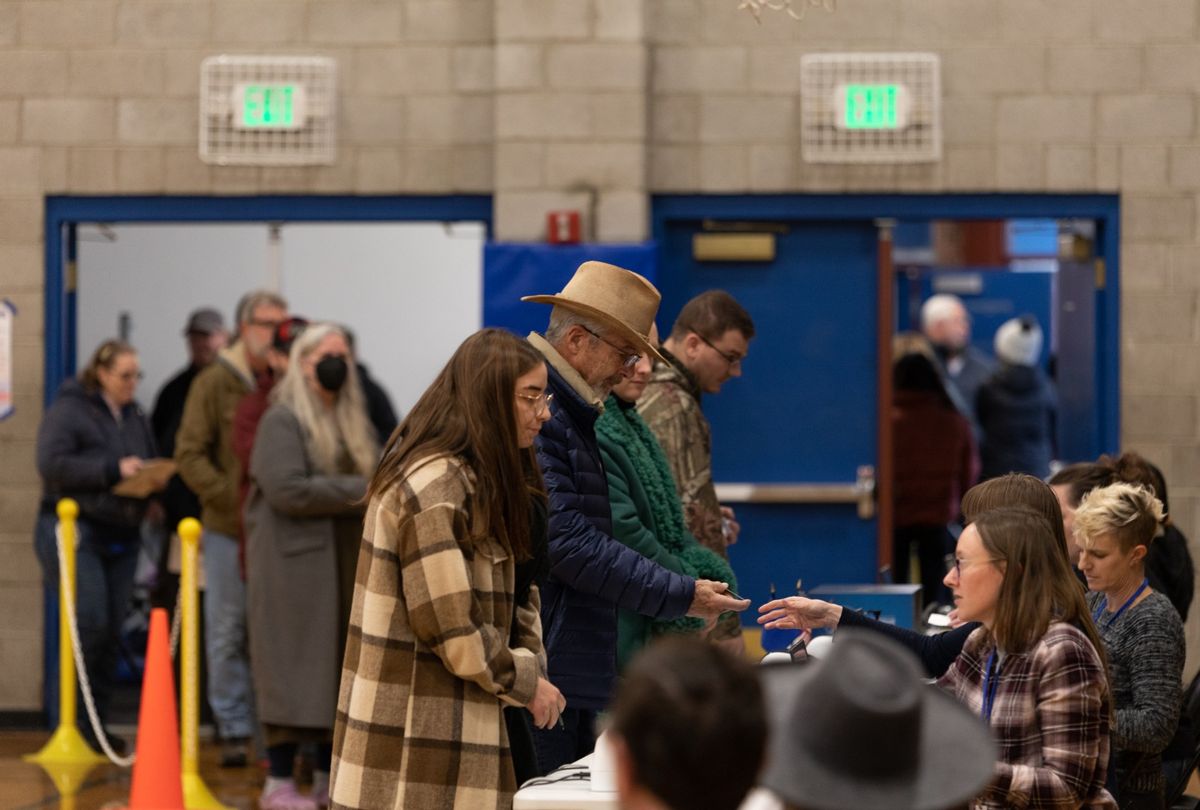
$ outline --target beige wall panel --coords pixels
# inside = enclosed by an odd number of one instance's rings
[[[1087,191],[1095,187],[1095,161],[1094,150],[1089,146],[1063,145],[1048,145],[1046,152],[1046,189],[1054,191]]]
[[[406,0],[404,36],[410,41],[421,42],[484,43],[491,41],[494,27],[494,12],[492,0],[459,0],[449,3],[444,0]]]
[[[12,148],[0,148],[0,195],[13,195],[29,193],[37,193],[41,191],[41,151],[34,147],[14,147]]]
[[[495,30],[497,39],[505,41],[540,40],[584,40],[591,36],[593,12],[592,3],[588,0],[496,0]]]
[[[66,93],[68,55],[66,51],[35,50],[13,50],[0,52],[0,97],[16,97],[32,95],[61,95]]]
[[[117,3],[113,0],[41,0],[37,2],[25,2],[20,5],[20,41],[22,45],[34,47],[43,46],[65,46],[88,47],[111,45],[115,36]]]
[[[216,42],[228,45],[248,46],[256,49],[271,46],[296,44],[305,40],[306,4],[295,0],[217,0],[213,5],[213,37]]]
[[[120,44],[135,47],[201,45],[210,42],[212,26],[212,4],[201,0],[122,0],[118,7],[117,18],[117,40]]]
[[[1197,19],[1197,5],[1189,0],[1143,0],[1137,3],[1128,3],[1123,0],[1095,0],[1095,35],[1098,40],[1128,42],[1185,40],[1194,38]]]

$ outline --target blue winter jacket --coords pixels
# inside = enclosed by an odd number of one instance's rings
[[[582,399],[548,362],[549,392],[553,394],[553,416],[543,427],[535,445],[549,496],[548,548],[551,571],[542,594],[543,637],[548,656],[549,680],[561,690],[571,708],[598,710],[607,707],[616,674],[617,606],[663,620],[684,616],[693,601],[695,580],[667,570],[613,538],[608,487],[594,428],[599,412]]]

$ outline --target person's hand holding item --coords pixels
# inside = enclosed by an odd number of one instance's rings
[[[692,604],[688,611],[688,616],[708,619],[729,611],[740,612],[746,610],[750,604],[750,600],[741,598],[731,594],[727,583],[701,579],[696,579],[695,584],[695,591]]]
[[[131,477],[137,473],[143,467],[143,461],[140,457],[134,456],[127,456],[119,459],[119,469],[121,478],[126,479]]]
[[[733,508],[722,505],[720,509],[722,517],[722,527],[727,547],[737,543],[740,532],[740,524],[737,520]]]
[[[566,705],[565,699],[558,688],[544,678],[539,677],[534,697],[527,707],[533,717],[534,723],[538,728],[549,729],[558,723],[561,714]]]
[[[843,608],[837,604],[796,596],[771,601],[759,607],[758,623],[769,629],[789,629],[806,630],[826,628],[836,628],[841,617]]]

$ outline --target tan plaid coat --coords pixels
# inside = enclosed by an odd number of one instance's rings
[[[330,791],[334,808],[449,810],[510,807],[516,785],[502,710],[503,705],[527,705],[546,666],[536,588],[528,608],[513,609],[515,563],[511,553],[492,537],[472,541],[474,479],[461,459],[442,456],[424,463],[390,490],[372,498],[368,506],[339,695]],[[521,648],[508,648],[512,621],[518,621]]]

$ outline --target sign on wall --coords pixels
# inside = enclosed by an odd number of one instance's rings
[[[805,55],[801,62],[802,155],[805,161],[815,163],[872,163],[876,164],[929,162],[941,159],[940,59],[935,53],[837,53]]]
[[[201,67],[199,134],[200,158],[206,162],[219,165],[249,165],[270,166],[332,164],[336,158],[336,61],[327,57],[281,56],[240,56],[223,55],[206,58]]]

